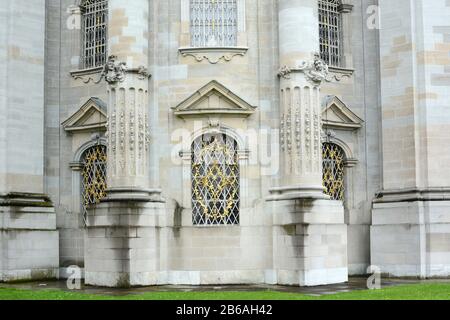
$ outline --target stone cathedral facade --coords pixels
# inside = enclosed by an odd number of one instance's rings
[[[309,286],[346,282],[349,276],[367,274],[371,267],[391,276],[450,277],[450,90],[450,2],[445,0],[101,0],[1,0],[0,11],[0,281],[69,277],[78,265],[87,285],[116,287],[173,284],[199,285],[220,284],[271,284]]]

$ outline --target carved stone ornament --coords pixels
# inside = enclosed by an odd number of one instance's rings
[[[211,64],[217,64],[222,60],[225,62],[229,62],[236,56],[244,56],[244,54],[242,53],[224,53],[219,55],[215,55],[200,53],[184,53],[182,54],[185,58],[187,56],[191,56],[198,62],[203,62],[201,61],[206,60]]]
[[[207,61],[211,64],[217,64],[221,62],[228,62],[232,61],[234,57],[239,56],[244,57],[248,49],[244,47],[228,48],[222,48],[218,47],[216,48],[180,48],[179,50],[182,56],[185,57],[191,56],[198,62]]]
[[[136,68],[128,68],[126,62],[120,62],[116,61],[118,57],[111,55],[108,59],[104,67],[101,77],[98,82],[100,82],[103,78],[110,84],[114,84],[118,82],[123,82],[125,79],[126,73],[134,73],[139,75],[139,79],[144,80],[149,78],[150,74],[148,70],[145,66],[140,66]]]
[[[110,56],[107,61],[104,67],[104,69],[102,73],[102,77],[104,77],[106,81],[107,82],[111,84],[119,82],[123,82],[125,78],[125,74],[127,70],[127,67],[125,62],[116,62],[117,57],[115,56]]]
[[[285,79],[290,79],[290,74],[294,72],[303,72],[309,81],[315,85],[320,85],[322,81],[332,81],[332,78],[329,73],[328,67],[325,62],[321,59],[319,54],[317,52],[314,56],[314,60],[310,61],[303,61],[301,65],[293,68],[292,67],[284,66],[280,69],[278,75]]]

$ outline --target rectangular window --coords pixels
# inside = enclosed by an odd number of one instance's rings
[[[320,51],[321,59],[325,61],[329,66],[338,67],[342,67],[342,60],[341,27],[341,13],[339,12],[340,0],[319,0],[319,21],[320,43]]]
[[[191,44],[194,47],[233,47],[237,45],[237,33],[238,25],[237,0],[191,0],[190,5]]]
[[[83,11],[83,47],[81,63],[83,69],[93,68],[102,66],[106,63],[107,55],[107,35],[108,13],[108,0],[86,0],[82,2],[81,7]]]
[[[224,134],[205,134],[194,141],[192,148],[192,189],[193,225],[239,225],[240,196],[240,171],[238,159],[237,144],[235,140]]]

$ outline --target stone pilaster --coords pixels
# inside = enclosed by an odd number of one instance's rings
[[[32,1],[18,0],[0,2],[0,141],[0,281],[18,281],[54,278],[58,277],[59,255],[59,234],[56,228],[56,215],[52,200],[45,194],[44,177],[44,119],[45,109],[44,96],[46,4],[44,0]]]
[[[303,198],[326,199],[322,182],[321,121],[320,83],[327,78],[328,68],[317,54],[319,48],[318,21],[318,7],[317,0],[298,0],[290,1],[280,0],[279,5],[279,25],[280,69],[279,73],[280,83],[280,130],[281,176],[280,187],[272,189],[273,199],[298,199]]]
[[[108,184],[110,189],[149,189],[149,154],[150,132],[148,114],[149,86],[148,57],[148,15],[149,5],[148,0],[136,0],[131,6],[129,1],[119,0],[110,0],[109,5],[109,11],[108,42],[110,55],[103,74],[108,86],[108,95],[109,99],[108,110]]]
[[[274,255],[277,284],[308,286],[345,282],[348,278],[347,257],[347,227],[344,222],[344,212],[342,202],[331,201],[324,193],[322,177],[322,161],[320,84],[328,78],[328,68],[317,53],[319,48],[318,11],[318,0],[279,0],[279,6],[280,90],[280,143],[281,163],[280,186],[271,190],[272,195],[270,199],[274,216]]]
[[[371,235],[371,256],[372,264],[378,266],[382,272],[393,276],[436,277],[446,277],[450,276],[450,176],[447,164],[450,160],[450,149],[448,145],[448,128],[450,124],[450,118],[448,114],[448,88],[450,84],[450,41],[449,37],[450,23],[448,17],[450,13],[450,4],[444,1],[434,2],[432,6],[426,1],[396,1],[380,0],[380,78],[382,118],[383,171],[383,189],[375,200],[373,205]]]
[[[115,287],[126,287],[158,284],[160,280],[159,225],[160,217],[164,212],[164,205],[158,189],[151,188],[149,167],[150,135],[148,104],[149,100],[148,41],[148,14],[149,4],[148,0],[125,1],[121,0],[110,0],[109,5],[109,36],[108,43],[110,56],[104,68],[103,77],[107,83],[108,99],[108,196],[102,203],[89,210],[85,246],[86,284],[93,285]]]
[[[150,134],[148,112],[148,100],[149,92],[148,85],[149,75],[146,66],[140,66],[135,69],[129,69],[125,63],[115,61],[117,56],[111,56],[105,69],[105,77],[108,84],[108,95],[109,99],[108,118],[108,181],[110,189],[149,189],[149,154]]]

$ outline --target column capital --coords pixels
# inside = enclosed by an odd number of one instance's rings
[[[102,77],[111,85],[113,85],[119,82],[124,82],[127,74],[136,74],[140,80],[145,80],[151,77],[151,75],[148,70],[148,68],[144,66],[140,66],[136,68],[128,68],[126,62],[122,62],[117,60],[117,56],[113,55],[109,56],[106,64],[102,73]]]
[[[320,58],[320,54],[316,53],[314,55],[314,59],[309,61],[303,61],[297,66],[292,67],[286,65],[280,68],[278,75],[281,78],[287,79],[291,79],[291,74],[299,72],[304,74],[306,78],[309,82],[315,86],[319,86],[325,80],[331,81],[329,74],[328,67],[324,61]]]

